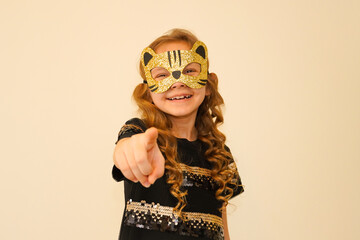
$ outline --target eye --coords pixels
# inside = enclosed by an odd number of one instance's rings
[[[158,76],[157,74],[155,78],[164,77],[167,75],[165,74],[158,74]]]
[[[183,74],[191,76],[196,76],[200,74],[201,70],[201,65],[198,63],[197,63],[194,62],[189,64],[184,68],[183,73]]]
[[[165,68],[159,67],[157,67],[153,69],[152,68],[151,73],[152,77],[156,80],[159,81],[169,76],[170,74]]]

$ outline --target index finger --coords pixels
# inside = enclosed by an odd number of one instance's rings
[[[158,134],[158,130],[154,127],[150,127],[152,128],[147,129],[144,134],[145,137],[144,142],[146,150],[148,150],[152,149],[155,145],[157,141]]]

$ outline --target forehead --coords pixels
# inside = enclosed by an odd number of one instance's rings
[[[158,46],[155,50],[155,51],[157,54],[169,51],[178,50],[190,50],[191,48],[191,47],[187,42],[183,41],[173,41],[171,42],[166,42]]]

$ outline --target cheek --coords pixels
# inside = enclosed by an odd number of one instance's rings
[[[158,105],[163,97],[161,93],[157,94],[157,93],[150,92],[150,96],[152,100],[153,103],[158,106]]]
[[[196,89],[197,95],[201,96],[201,98],[204,98],[207,94],[207,87],[206,86],[199,89]]]

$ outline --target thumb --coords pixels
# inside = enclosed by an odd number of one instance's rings
[[[156,144],[157,143],[158,131],[155,127],[150,127],[152,128],[147,129],[144,134],[145,138],[144,144],[147,151],[153,148]]]

